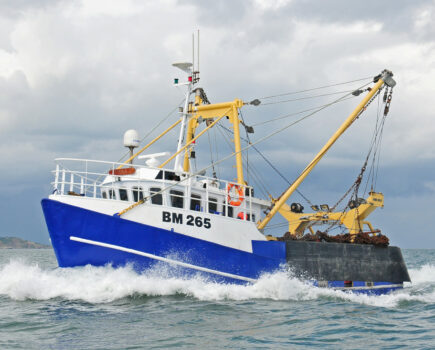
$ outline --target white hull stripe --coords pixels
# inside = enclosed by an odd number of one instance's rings
[[[70,240],[79,242],[103,247],[117,250],[127,252],[133,254],[142,256],[156,260],[184,267],[189,268],[200,271],[214,274],[235,279],[241,280],[249,282],[256,282],[256,280],[249,278],[232,274],[210,269],[178,261],[158,256],[140,251],[116,245],[95,241],[73,236],[70,236]]]

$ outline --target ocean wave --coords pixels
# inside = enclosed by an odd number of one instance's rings
[[[331,299],[365,304],[378,307],[396,307],[405,302],[435,303],[435,265],[425,265],[417,269],[409,269],[413,283],[402,290],[391,294],[379,296],[371,296],[314,287],[309,283],[290,277],[287,272],[282,271],[262,276],[256,283],[248,285],[222,284],[210,282],[200,277],[186,279],[170,277],[164,268],[158,267],[143,274],[138,274],[130,266],[119,268],[114,268],[110,266],[98,267],[89,266],[73,268],[42,269],[38,264],[29,264],[22,260],[11,260],[0,268],[0,295],[6,296],[14,300],[46,300],[58,298],[96,303],[106,303],[123,298],[143,296],[164,296],[183,295],[201,300],[215,301],[222,300],[235,300],[266,299],[286,301],[300,301],[322,299]]]

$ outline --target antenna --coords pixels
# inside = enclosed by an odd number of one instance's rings
[[[193,68],[192,66],[193,82],[194,84],[198,82],[200,80],[199,75],[199,38],[200,32],[198,29],[196,32],[196,50],[195,49],[195,31],[192,35],[192,56]],[[196,59],[195,61],[195,57],[196,55]],[[196,61],[196,65],[195,67],[195,63]]]
[[[194,75],[195,69],[195,36],[193,32],[192,35],[192,69]]]

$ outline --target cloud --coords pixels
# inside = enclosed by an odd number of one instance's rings
[[[122,136],[125,129],[136,128],[143,136],[181,101],[180,91],[171,87],[172,78],[182,76],[170,63],[179,60],[189,60],[191,55],[191,32],[201,28],[201,83],[213,103],[240,97],[248,101],[259,97],[306,89],[378,74],[384,68],[392,69],[398,84],[394,90],[391,111],[386,121],[381,158],[387,176],[395,179],[384,183],[390,193],[396,193],[392,185],[400,187],[409,195],[427,190],[434,170],[435,147],[433,140],[435,125],[433,118],[434,103],[435,55],[434,1],[410,1],[350,3],[343,1],[218,1],[211,2],[163,0],[155,2],[130,1],[20,1],[0,3],[0,155],[6,170],[1,173],[3,200],[10,200],[13,193],[45,188],[55,156],[66,156],[118,160],[123,153]],[[355,98],[337,105],[284,131],[268,142],[257,147],[292,180],[335,130],[359,101]],[[308,190],[318,191],[324,186],[338,196],[344,185],[352,182],[366,155],[377,114],[377,106],[374,102],[364,115],[346,133],[303,185]],[[331,101],[334,96],[282,104],[244,108],[243,115],[248,125]],[[254,128],[253,141],[296,120],[297,116]],[[198,165],[209,163],[208,140],[198,141]],[[174,150],[177,135],[174,131],[165,138],[161,147],[152,151]],[[358,88],[359,82],[327,91]],[[219,150],[220,157],[231,152],[224,143]],[[276,181],[273,193],[278,193],[286,184]],[[258,164],[259,172],[268,175],[271,169]],[[166,121],[167,126],[178,117],[175,113]],[[261,161],[252,150],[251,158]],[[412,175],[413,186],[406,186]],[[224,169],[232,169],[227,161]]]

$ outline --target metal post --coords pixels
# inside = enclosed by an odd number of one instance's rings
[[[185,139],[186,123],[188,116],[189,101],[192,88],[192,83],[190,83],[189,85],[188,83],[188,88],[186,94],[184,107],[183,112],[181,119],[181,126],[180,131],[177,148],[177,155],[175,161],[174,170],[177,171],[181,171],[183,170],[181,164],[181,157],[179,153],[180,153],[183,147],[184,141]]]
[[[65,169],[62,169],[62,177],[61,190],[61,194],[64,194],[65,186],[65,179],[66,175],[65,173]]]
[[[56,164],[55,178],[55,182],[54,187],[57,191],[58,190],[58,186],[59,170],[59,164]]]

